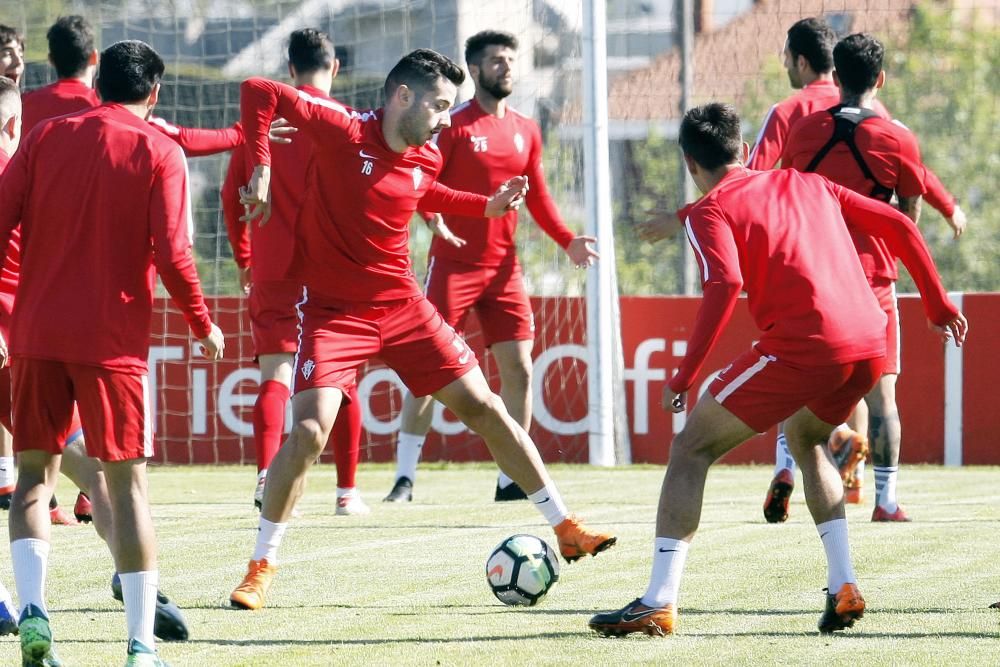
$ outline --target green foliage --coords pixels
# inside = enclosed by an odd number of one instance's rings
[[[886,42],[888,83],[880,95],[886,106],[920,138],[923,159],[958,198],[970,221],[963,239],[956,241],[941,215],[925,204],[921,227],[947,287],[952,290],[1000,290],[1000,196],[996,175],[1000,166],[1000,137],[997,113],[999,94],[996,72],[1000,70],[1000,29],[994,24],[926,2],[913,11],[906,37]],[[623,294],[682,293],[683,235],[652,245],[641,242],[633,232],[634,225],[646,219],[647,208],[667,208],[680,202],[679,155],[674,141],[653,135],[646,140],[625,143],[624,169],[614,174],[620,196],[615,203],[615,228],[618,251],[619,285]],[[777,58],[769,59],[757,77],[745,82],[740,110],[744,123],[744,138],[752,143],[770,106],[792,93],[783,66]],[[899,286],[900,291],[916,291],[904,269]]]
[[[921,226],[948,290],[1000,290],[1000,210],[1000,192],[997,188],[997,174],[1000,169],[1000,137],[997,112],[1000,95],[996,75],[1000,68],[1000,31],[995,24],[927,3],[918,7],[912,15],[908,37],[896,44],[887,45],[887,83],[881,97],[894,116],[902,121],[919,137],[924,161],[959,200],[970,221],[966,232],[959,241],[952,240],[952,232],[939,214],[925,204]],[[916,291],[907,276],[900,283],[901,290]]]

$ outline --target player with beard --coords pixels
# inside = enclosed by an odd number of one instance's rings
[[[527,431],[531,423],[531,384],[534,320],[515,247],[516,211],[510,211],[500,218],[488,219],[458,215],[434,216],[430,222],[437,230],[429,254],[424,293],[450,326],[461,335],[469,312],[475,308],[487,346],[496,361],[501,379],[500,394],[510,415]],[[526,174],[530,186],[524,202],[541,228],[564,249],[576,267],[588,267],[598,256],[591,246],[595,238],[576,235],[565,226],[547,189],[542,168],[542,137],[537,124],[508,105],[506,99],[513,91],[513,68],[519,43],[513,34],[489,30],[472,35],[465,44],[465,59],[475,86],[474,97],[451,112],[451,125],[438,135],[437,142],[444,164],[439,181],[450,188],[487,194],[511,177]],[[417,464],[433,415],[433,399],[429,396],[418,399],[408,392],[404,399],[397,448],[396,484],[384,500],[391,502],[410,502]],[[494,495],[496,501],[525,499],[524,492],[501,470]]]
[[[591,531],[569,513],[526,431],[508,414],[500,398],[491,391],[473,353],[422,294],[413,274],[408,245],[410,220],[418,208],[481,218],[498,218],[519,203],[527,183],[522,176],[505,181],[491,197],[449,189],[436,181],[442,166],[440,151],[429,139],[451,123],[449,112],[464,74],[455,63],[433,50],[419,49],[402,58],[388,74],[384,88],[386,107],[360,118],[332,100],[316,98],[290,86],[260,78],[250,78],[241,86],[241,117],[256,168],[242,200],[251,208],[246,217],[269,216],[271,155],[266,137],[267,124],[277,115],[285,118],[313,141],[313,163],[297,222],[292,277],[306,286],[299,308],[301,335],[293,376],[293,428],[269,467],[255,550],[242,583],[230,595],[231,604],[242,609],[259,609],[276,572],[276,555],[293,509],[302,492],[307,472],[324,448],[343,400],[355,383],[359,366],[376,356],[393,369],[416,396],[432,394],[483,438],[498,464],[524,489],[557,534],[561,553],[568,561],[595,554],[613,545],[616,537]]]

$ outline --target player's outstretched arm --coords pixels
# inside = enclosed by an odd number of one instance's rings
[[[950,300],[941,282],[929,249],[915,224],[903,213],[889,205],[846,189],[833,183],[828,183],[840,201],[845,220],[848,225],[865,233],[882,238],[894,254],[901,259],[911,275],[920,293],[927,317],[938,330],[948,329],[957,347],[964,342],[968,327],[964,317]]]
[[[293,126],[306,133],[318,149],[330,148],[341,144],[360,128],[360,115],[330,99],[314,97],[289,85],[259,77],[252,77],[241,84],[240,97],[241,122],[253,165],[270,165],[269,129],[276,118],[284,118]]]

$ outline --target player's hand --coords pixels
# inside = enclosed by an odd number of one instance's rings
[[[222,359],[225,346],[225,341],[221,329],[213,322],[210,333],[206,337],[199,339],[202,348],[201,352],[204,357],[211,360],[217,360]]]
[[[239,219],[248,222],[260,216],[260,225],[266,224],[270,216],[271,211],[270,190],[270,165],[257,165],[254,169],[249,182],[246,186],[240,188],[240,202],[246,209],[246,214]]]
[[[946,344],[950,340],[954,341],[956,347],[961,347],[964,343],[966,339],[968,330],[968,324],[964,315],[960,313],[954,318],[943,325],[936,325],[932,322],[928,322],[929,328],[938,334]]]
[[[241,290],[245,295],[249,295],[252,283],[250,266],[238,268],[238,278]]]
[[[528,189],[528,181],[526,176],[518,176],[510,179],[501,185],[495,193],[488,199],[484,213],[484,217],[491,218],[499,217],[511,210],[516,210],[521,204]]]
[[[3,368],[7,366],[9,362],[9,353],[6,341],[2,334],[0,334],[0,368]]]
[[[958,239],[963,233],[967,225],[967,219],[964,212],[956,202],[954,209],[953,215],[946,219],[947,224],[953,229],[955,239]]]
[[[288,144],[292,143],[291,135],[298,132],[298,128],[291,125],[286,119],[278,117],[272,120],[269,130],[268,136],[271,143],[278,144]]]
[[[636,225],[636,230],[641,240],[651,243],[657,242],[675,234],[680,228],[676,213],[672,211],[667,211],[655,209],[646,212],[650,219]]]
[[[676,393],[671,390],[669,386],[665,386],[663,391],[662,402],[662,407],[665,411],[673,413],[680,413],[686,410],[686,396],[687,392]]]
[[[461,248],[465,246],[467,242],[464,238],[459,237],[453,233],[443,220],[443,216],[439,213],[434,213],[430,220],[425,221],[428,227],[434,235],[439,237],[445,242],[457,248]]]
[[[594,264],[601,257],[593,247],[597,240],[595,237],[581,235],[574,238],[568,245],[565,250],[576,268],[586,268]]]

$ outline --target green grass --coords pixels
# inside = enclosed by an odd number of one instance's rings
[[[724,665],[799,664],[983,665],[1000,663],[999,612],[985,608],[1000,597],[996,542],[1000,521],[1000,469],[904,467],[899,494],[915,521],[910,524],[870,524],[870,506],[849,508],[855,564],[870,609],[854,630],[830,638],[815,632],[825,582],[822,549],[799,492],[794,496],[791,519],[784,525],[764,525],[759,509],[771,470],[763,467],[721,467],[711,473],[701,529],[690,551],[681,593],[679,634],[669,638],[599,639],[586,630],[591,613],[621,606],[646,590],[655,507],[663,469],[643,466],[620,469],[552,466],[567,503],[594,525],[616,530],[619,546],[597,558],[563,566],[561,580],[537,608],[507,609],[493,598],[485,582],[484,559],[504,536],[525,531],[555,542],[540,516],[526,503],[493,504],[494,471],[486,466],[428,466],[420,471],[413,505],[387,506],[378,501],[391,485],[392,471],[387,466],[363,466],[358,481],[374,513],[367,518],[333,516],[334,471],[326,465],[311,472],[310,485],[281,550],[281,568],[264,611],[244,612],[228,609],[228,594],[241,578],[255,537],[256,513],[249,502],[254,477],[252,468],[175,467],[152,470],[151,485],[160,550],[161,588],[184,609],[193,637],[185,644],[159,644],[161,655],[174,665],[593,665],[654,663]],[[58,650],[71,667],[123,664],[124,613],[110,595],[111,558],[91,528],[53,528],[48,599]],[[17,664],[17,639],[0,639],[0,665]],[[7,545],[0,546],[0,578],[13,589]],[[69,486],[63,482],[61,498],[71,501]]]

